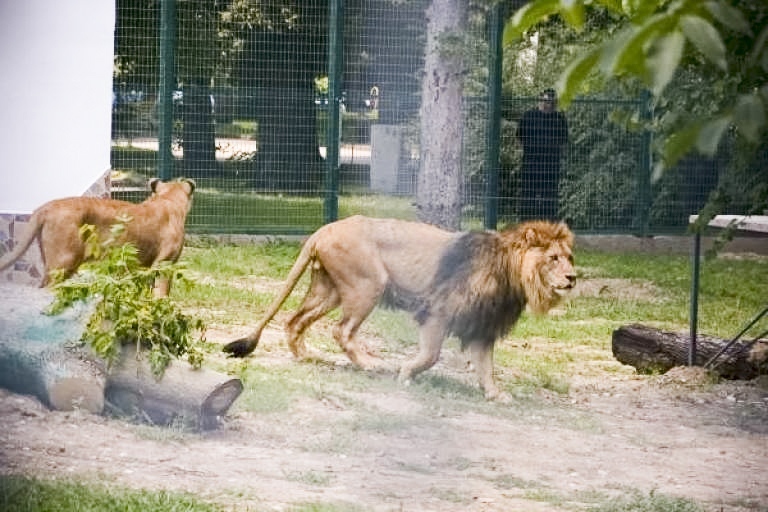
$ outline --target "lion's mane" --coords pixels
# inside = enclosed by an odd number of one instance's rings
[[[535,312],[547,312],[559,299],[548,283],[544,282],[541,270],[544,259],[538,254],[533,256],[533,262],[524,267],[524,261],[532,250],[540,249],[559,242],[569,246],[573,244],[573,235],[564,225],[539,222],[499,232],[488,231],[463,233],[447,247],[440,260],[429,295],[425,300],[415,301],[420,306],[413,311],[419,324],[430,315],[438,314],[448,319],[449,332],[460,338],[463,345],[471,340],[481,340],[492,345],[494,340],[505,335],[516,322],[527,304]]]

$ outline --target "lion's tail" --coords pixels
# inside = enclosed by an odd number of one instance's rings
[[[14,263],[25,253],[32,243],[38,236],[42,230],[43,224],[41,216],[42,214],[39,209],[31,217],[29,221],[29,226],[24,235],[17,243],[13,249],[9,252],[0,257],[0,271],[4,270]]]
[[[251,353],[256,347],[263,330],[279,310],[285,301],[289,296],[314,256],[315,248],[315,235],[312,235],[304,244],[286,279],[285,283],[280,293],[274,300],[253,331],[245,337],[229,343],[223,347],[223,351],[228,353],[233,357],[243,357]]]

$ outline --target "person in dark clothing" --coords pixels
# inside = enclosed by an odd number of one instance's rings
[[[562,154],[568,139],[568,128],[565,116],[556,110],[557,102],[555,91],[547,88],[540,94],[538,107],[527,111],[523,115],[518,126],[517,137],[523,147],[523,158],[519,194],[520,199],[518,213],[520,220],[537,219],[558,220],[558,187],[560,179],[560,169]]]

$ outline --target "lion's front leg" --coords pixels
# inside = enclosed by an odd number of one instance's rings
[[[469,345],[471,361],[478,376],[480,385],[485,393],[485,398],[489,400],[498,400],[505,401],[507,398],[506,394],[501,392],[494,382],[493,375],[493,341],[473,341]]]
[[[398,379],[401,383],[408,384],[413,377],[435,365],[439,359],[440,352],[446,333],[445,323],[437,317],[429,317],[422,325],[420,329],[419,351],[415,357],[403,364],[400,370]]]

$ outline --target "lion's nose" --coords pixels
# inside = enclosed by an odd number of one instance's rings
[[[568,283],[567,288],[569,288],[569,289],[574,287],[576,283],[576,274],[574,273],[569,273],[565,275],[568,280]]]

